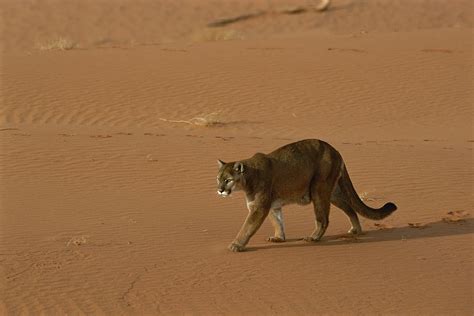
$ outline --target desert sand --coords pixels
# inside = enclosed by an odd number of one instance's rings
[[[0,314],[195,314],[200,315],[341,314],[473,314],[473,201],[473,13],[471,1],[333,1],[328,11],[280,14],[279,8],[306,5],[312,1],[158,1],[31,1],[2,0],[0,134]],[[397,212],[380,222],[361,219],[365,234],[354,238],[345,234],[351,225],[343,212],[332,206],[329,229],[321,243],[307,243],[299,239],[311,233],[315,222],[311,206],[286,206],[284,210],[288,242],[274,245],[264,240],[274,232],[267,221],[249,243],[247,252],[233,253],[227,250],[247,214],[244,196],[240,191],[225,199],[216,195],[217,158],[228,161],[247,158],[257,152],[267,153],[287,143],[307,138],[325,139],[341,152],[358,193],[368,205],[378,207],[391,200],[399,206]],[[206,27],[214,20],[260,11],[271,12],[219,28]]]

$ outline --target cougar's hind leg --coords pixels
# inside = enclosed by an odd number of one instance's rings
[[[333,192],[337,182],[340,178],[343,165],[342,159],[336,151],[325,150],[322,155],[318,171],[315,175],[311,183],[310,188],[311,197],[313,202],[314,211],[316,219],[316,226],[314,231],[310,237],[305,238],[306,241],[319,241],[325,233],[329,224],[329,216],[332,192]]]
[[[345,200],[344,195],[339,185],[340,179],[335,187],[335,188],[331,196],[331,203],[342,210],[346,214],[350,220],[351,224],[351,229],[347,233],[354,234],[361,234],[362,230],[357,213],[350,207],[349,202]]]
[[[282,209],[280,208],[275,208],[270,211],[269,216],[271,222],[275,230],[275,233],[273,237],[269,237],[266,241],[273,242],[283,242],[286,240],[285,236],[283,218]]]
[[[330,192],[327,192],[327,190],[320,190],[314,189],[312,191],[312,195],[314,211],[316,219],[315,222],[315,229],[311,235],[311,236],[304,238],[305,241],[318,241],[322,238],[325,233],[329,223],[330,199]]]

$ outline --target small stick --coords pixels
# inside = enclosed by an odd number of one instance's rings
[[[243,14],[236,16],[228,18],[224,18],[213,21],[207,24],[208,27],[221,27],[238,22],[262,16],[268,13],[285,14],[291,15],[304,13],[310,11],[316,11],[320,12],[324,11],[328,9],[330,5],[330,0],[323,0],[316,6],[311,5],[309,6],[299,6],[287,8],[280,9],[276,9],[272,11],[258,11],[251,13]]]
[[[193,124],[195,124],[190,121],[182,120],[171,120],[163,118],[159,118],[159,120],[172,123],[180,123]]]

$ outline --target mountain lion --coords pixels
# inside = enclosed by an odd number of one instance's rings
[[[312,235],[303,239],[307,241],[319,241],[323,236],[329,224],[328,217],[331,203],[345,212],[349,218],[352,226],[348,233],[359,234],[363,231],[356,213],[373,220],[379,220],[388,216],[397,209],[396,205],[389,202],[379,209],[374,209],[364,204],[359,197],[353,186],[341,156],[333,147],[324,141],[313,139],[308,139],[286,145],[268,154],[258,153],[249,159],[228,163],[218,160],[219,170],[217,178],[218,188],[218,194],[225,197],[238,190],[244,190],[249,213],[242,227],[234,240],[228,247],[231,251],[238,252],[243,251],[250,238],[254,235],[268,215],[276,232],[273,237],[267,239],[272,242],[285,242],[285,236],[282,213],[282,206],[290,204],[306,205],[312,202],[316,219],[316,226]]]

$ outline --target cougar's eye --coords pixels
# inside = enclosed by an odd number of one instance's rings
[[[232,179],[227,179],[226,178],[225,183],[228,183],[232,181]]]

